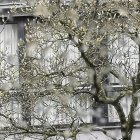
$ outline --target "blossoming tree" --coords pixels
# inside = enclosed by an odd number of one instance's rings
[[[4,84],[1,89],[3,95],[1,99],[4,102],[9,102],[11,98],[15,98],[19,105],[15,113],[11,113],[7,114],[9,111],[1,113],[1,116],[5,118],[10,124],[14,132],[11,135],[21,134],[38,135],[43,139],[56,138],[60,137],[66,139],[68,138],[75,139],[80,132],[91,132],[95,130],[100,130],[113,140],[117,139],[110,135],[103,129],[88,125],[96,120],[104,125],[110,116],[114,117],[110,111],[108,111],[108,118],[100,106],[107,106],[115,112],[120,122],[122,140],[131,140],[134,124],[138,109],[139,87],[140,82],[139,77],[139,50],[140,44],[139,31],[140,15],[139,10],[140,2],[137,0],[108,0],[103,1],[97,0],[69,0],[38,0],[34,1],[27,1],[28,7],[24,8],[12,9],[12,13],[17,12],[25,13],[32,16],[34,18],[28,20],[25,25],[26,33],[25,39],[19,42],[19,59],[18,64],[20,78],[18,83],[20,87],[15,95],[9,97],[9,92],[13,89],[13,83],[8,84],[9,88]],[[127,104],[121,102],[128,98],[131,103]],[[14,116],[16,114],[21,114],[17,116],[21,118],[19,122]],[[11,59],[7,59],[7,63],[11,64]],[[119,90],[117,90],[116,85],[119,85]],[[15,130],[21,130],[16,132]]]

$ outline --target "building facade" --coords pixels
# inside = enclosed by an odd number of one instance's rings
[[[25,45],[26,27],[25,25],[29,19],[33,20],[35,17],[24,14],[23,15],[19,14],[10,15],[8,12],[10,8],[16,6],[20,8],[25,7],[25,3],[17,3],[15,4],[3,1],[0,6],[2,15],[1,17],[0,34],[0,57],[1,61],[0,65],[1,69],[0,81],[1,87],[1,114],[6,114],[6,116],[1,115],[0,117],[1,137],[7,140],[15,139],[21,139],[22,136],[14,134],[15,128],[13,128],[6,117],[12,118],[19,126],[32,128],[34,127],[39,129],[44,127],[44,129],[52,127],[56,127],[58,129],[67,129],[70,123],[72,125],[77,125],[87,124],[91,126],[95,125],[105,129],[113,136],[119,139],[121,136],[118,116],[113,107],[109,105],[104,106],[104,105],[93,107],[93,101],[91,96],[87,96],[85,92],[90,91],[91,85],[83,85],[82,80],[85,78],[89,78],[94,75],[89,69],[89,76],[85,76],[85,71],[76,70],[79,71],[73,76],[77,76],[78,82],[70,75],[73,70],[66,67],[70,65],[75,68],[74,64],[71,62],[79,61],[78,50],[74,47],[68,50],[67,56],[63,58],[60,56],[64,57],[67,50],[65,50],[66,46],[60,42],[60,49],[53,54],[51,48],[48,50],[46,46],[42,46],[41,50],[38,46],[36,48],[36,42],[32,42]],[[124,35],[118,35],[116,42],[110,42],[110,48],[109,57],[115,68],[122,73],[122,77],[125,76],[129,82],[131,74],[136,74],[138,68],[137,64],[138,60],[138,46],[128,37]],[[92,139],[105,140],[110,138],[103,134],[102,129],[93,129],[93,132],[87,132],[84,130],[82,134],[78,134],[77,139],[81,140]],[[107,92],[111,95],[116,93],[124,88],[119,80],[112,75],[109,75],[109,82],[107,86]],[[136,123],[132,139],[138,140],[140,110],[139,112],[139,105],[136,111]],[[130,103],[130,98],[129,96],[120,101],[126,109],[125,112],[126,118],[128,114]],[[44,139],[40,135],[30,136],[25,134],[24,139],[32,140],[36,138]],[[69,91],[74,90],[77,94],[79,90],[83,94],[73,96],[69,95]],[[48,76],[45,71],[51,72],[52,69],[52,73]],[[80,84],[77,89],[74,89],[76,84]],[[59,88],[60,84],[66,88]],[[65,74],[65,69],[70,72]],[[48,56],[42,53],[46,51]],[[68,59],[68,61],[64,61],[63,59]],[[11,133],[8,134],[9,128]],[[55,59],[59,56],[59,60]],[[55,95],[51,93],[55,91]],[[68,95],[64,93],[68,91]],[[42,61],[42,56],[45,58]],[[52,44],[47,43],[48,46]],[[69,46],[72,44],[65,44]],[[118,46],[120,46],[118,50]],[[79,62],[79,64],[83,62]]]

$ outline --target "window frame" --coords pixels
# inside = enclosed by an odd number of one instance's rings
[[[8,15],[4,15],[4,17],[0,17],[0,25],[12,24],[16,24],[17,26],[17,44],[18,50],[17,48],[18,53],[16,54],[18,54],[19,66],[19,72],[20,70],[21,59],[19,59],[23,56],[19,56],[23,53],[19,52],[23,50],[19,50],[18,44],[21,40],[25,40],[25,29],[24,25],[27,21],[28,17],[30,19],[34,18],[31,16],[21,16],[23,15],[14,16],[13,15],[12,20],[8,20]],[[12,103],[10,102],[19,102],[16,98],[18,95],[20,99],[21,98],[23,94],[20,90],[21,89],[14,91],[16,90],[11,89],[7,94],[10,94],[10,97],[7,103],[10,104]],[[4,128],[4,130],[8,128],[9,127],[10,127],[9,125],[7,126],[8,125],[2,127],[3,130]],[[5,9],[4,8],[4,13],[10,10],[9,8]],[[19,75],[19,82],[21,81],[20,74]],[[3,20],[3,18],[6,22],[4,24]],[[16,118],[18,117],[14,118],[18,120],[16,121],[21,121],[18,119]],[[23,121],[22,114],[20,114],[21,116],[21,117]],[[21,112],[22,113],[22,109]],[[21,104],[20,105],[21,107]],[[12,106],[11,107],[12,109]]]

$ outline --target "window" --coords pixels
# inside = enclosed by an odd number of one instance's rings
[[[138,69],[138,64],[139,60],[138,55],[138,48],[139,48],[135,43],[135,42],[125,35],[121,34],[122,35],[116,35],[116,40],[112,42],[111,43],[109,59],[111,61],[113,68],[119,72],[119,74],[121,74],[119,79],[118,79],[112,75],[110,75],[110,82],[109,84],[110,90],[108,93],[110,96],[113,95],[117,94],[119,92],[127,92],[121,89],[126,86],[131,86],[131,78],[134,76],[136,76]],[[119,120],[118,115],[113,106],[109,105],[108,106],[108,113],[109,119],[108,117],[109,122],[119,122]],[[129,96],[124,98],[120,101],[122,105],[124,107],[124,111],[127,118],[128,116],[131,102],[131,98]],[[136,120],[138,121],[140,120],[138,116],[138,115],[140,112],[139,106],[136,110]]]
[[[17,34],[17,24],[7,24],[5,25],[0,25],[0,61],[1,59],[0,65],[1,69],[0,76],[1,76],[0,83],[2,89],[4,90],[8,90],[18,85],[19,69],[18,55],[17,40],[18,39]]]
[[[21,107],[20,103],[16,100],[14,99],[10,99],[10,101],[6,102],[7,103],[1,102],[1,106],[0,109],[1,109],[0,113],[1,113],[9,117],[10,118],[14,119],[15,122],[20,123],[21,123],[21,116],[22,118],[21,113]],[[10,125],[10,124],[8,120],[1,116],[0,115],[0,120],[1,120],[0,124],[0,128],[5,127],[11,126]]]
[[[63,125],[70,124],[74,121],[81,123],[90,123],[92,122],[92,118],[90,114],[91,104],[89,97],[89,96],[82,94],[80,97],[80,95],[72,97],[67,95],[58,95],[58,98],[55,94],[55,97],[51,96],[48,96],[40,98],[36,103],[32,116],[33,116],[32,121],[32,125],[43,125],[47,123],[47,125]]]
[[[20,101],[15,98],[16,97],[18,96],[14,95],[17,92],[16,89],[19,89],[19,69],[18,50],[18,24],[3,24],[5,25],[0,25],[0,82],[1,96],[3,97],[7,96],[5,97],[8,99],[0,98],[1,107],[0,105],[1,111],[1,113],[13,118],[16,122],[20,122],[21,118],[21,108]],[[0,125],[3,127],[10,126],[10,125],[7,120],[3,118],[5,117],[0,117],[2,121]],[[10,97],[9,95],[13,95],[13,98],[12,96]]]
[[[18,86],[19,74],[19,67],[18,56],[17,39],[18,39],[17,32],[17,24],[6,24],[4,25],[0,25],[0,66],[1,70],[0,75],[1,76],[0,81],[1,89],[6,90],[8,91],[9,89],[16,88],[17,84]]]
[[[81,75],[80,73],[81,72],[77,70],[77,66],[76,64],[76,69],[73,69],[77,72],[72,72],[73,67],[75,67],[75,62],[79,61],[79,56],[78,49],[68,44],[62,44],[61,46],[61,42],[60,42],[56,44],[52,41],[54,46],[52,48],[51,43],[47,46],[43,46],[43,50],[49,49],[46,51],[43,61],[41,61],[41,69],[46,72],[57,72],[57,74],[51,77],[51,78],[45,82],[49,84],[44,87],[41,85],[44,89],[45,90],[49,90],[50,93],[52,91],[51,95],[41,97],[36,101],[34,110],[32,112],[32,125],[40,125],[40,124],[44,125],[45,123],[57,125],[64,125],[69,124],[74,121],[81,123],[85,122],[86,123],[91,123],[92,121],[92,117],[90,114],[91,105],[90,96],[83,93],[84,94],[76,95],[74,96],[72,92],[75,87],[77,87],[77,83],[82,84],[80,80],[80,78],[84,77],[84,71]],[[33,53],[32,54],[36,53],[36,49],[32,48]],[[34,55],[37,57],[42,53],[38,51],[38,55]],[[60,88],[56,86],[62,85],[62,87]],[[67,74],[70,70],[71,74]],[[67,76],[63,76],[66,74],[68,75]],[[64,74],[61,73],[63,72]],[[80,91],[80,86],[79,89]],[[47,95],[47,91],[46,92]]]

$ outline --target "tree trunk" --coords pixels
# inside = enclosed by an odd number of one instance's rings
[[[132,130],[134,129],[128,130],[128,129],[126,126],[125,129],[122,125],[121,128],[122,140],[131,140],[132,136]]]
[[[126,136],[122,136],[122,140],[131,140],[131,135],[127,134]]]

